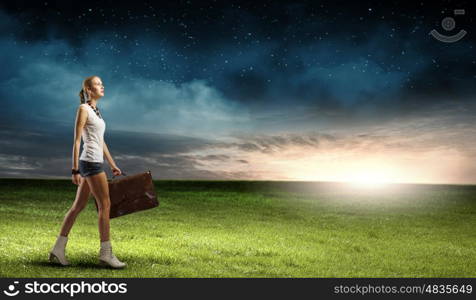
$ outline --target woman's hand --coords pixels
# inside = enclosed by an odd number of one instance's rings
[[[78,185],[80,185],[83,179],[82,178],[80,175],[81,174],[73,174],[72,176],[72,180],[73,184]]]
[[[116,166],[112,167],[111,168],[111,169],[113,173],[114,176],[118,176],[122,174],[122,171]]]

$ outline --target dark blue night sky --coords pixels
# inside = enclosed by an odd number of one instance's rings
[[[0,97],[2,106],[0,124],[0,177],[69,178],[75,114],[79,101],[78,95],[84,77],[99,75],[105,85],[105,96],[98,103],[106,122],[105,139],[118,166],[129,173],[151,170],[156,179],[227,179],[418,182],[441,183],[476,183],[476,126],[476,48],[474,13],[468,1],[417,1],[407,4],[396,1],[355,2],[307,1],[172,1],[168,3],[145,2],[89,1],[3,1],[0,7],[1,49]],[[428,34],[433,29],[449,36],[465,30],[467,35],[455,43],[443,43]],[[443,18],[453,18],[456,28],[446,31],[442,26]],[[454,9],[464,9],[464,15],[455,15]]]

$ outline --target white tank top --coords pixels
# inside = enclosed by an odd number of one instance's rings
[[[87,108],[88,114],[87,120],[82,132],[83,150],[81,154],[79,159],[82,160],[92,162],[103,162],[103,150],[105,126],[105,121],[97,116],[93,109],[87,104],[82,104],[79,106],[84,106]]]

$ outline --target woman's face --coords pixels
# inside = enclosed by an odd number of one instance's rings
[[[97,99],[103,97],[104,95],[104,87],[102,82],[100,78],[98,77],[96,77],[92,79],[90,89],[90,94],[91,98]]]

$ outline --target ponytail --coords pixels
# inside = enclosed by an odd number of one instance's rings
[[[86,99],[85,94],[83,89],[81,89],[79,93],[80,103],[81,104],[82,104],[86,103]]]

